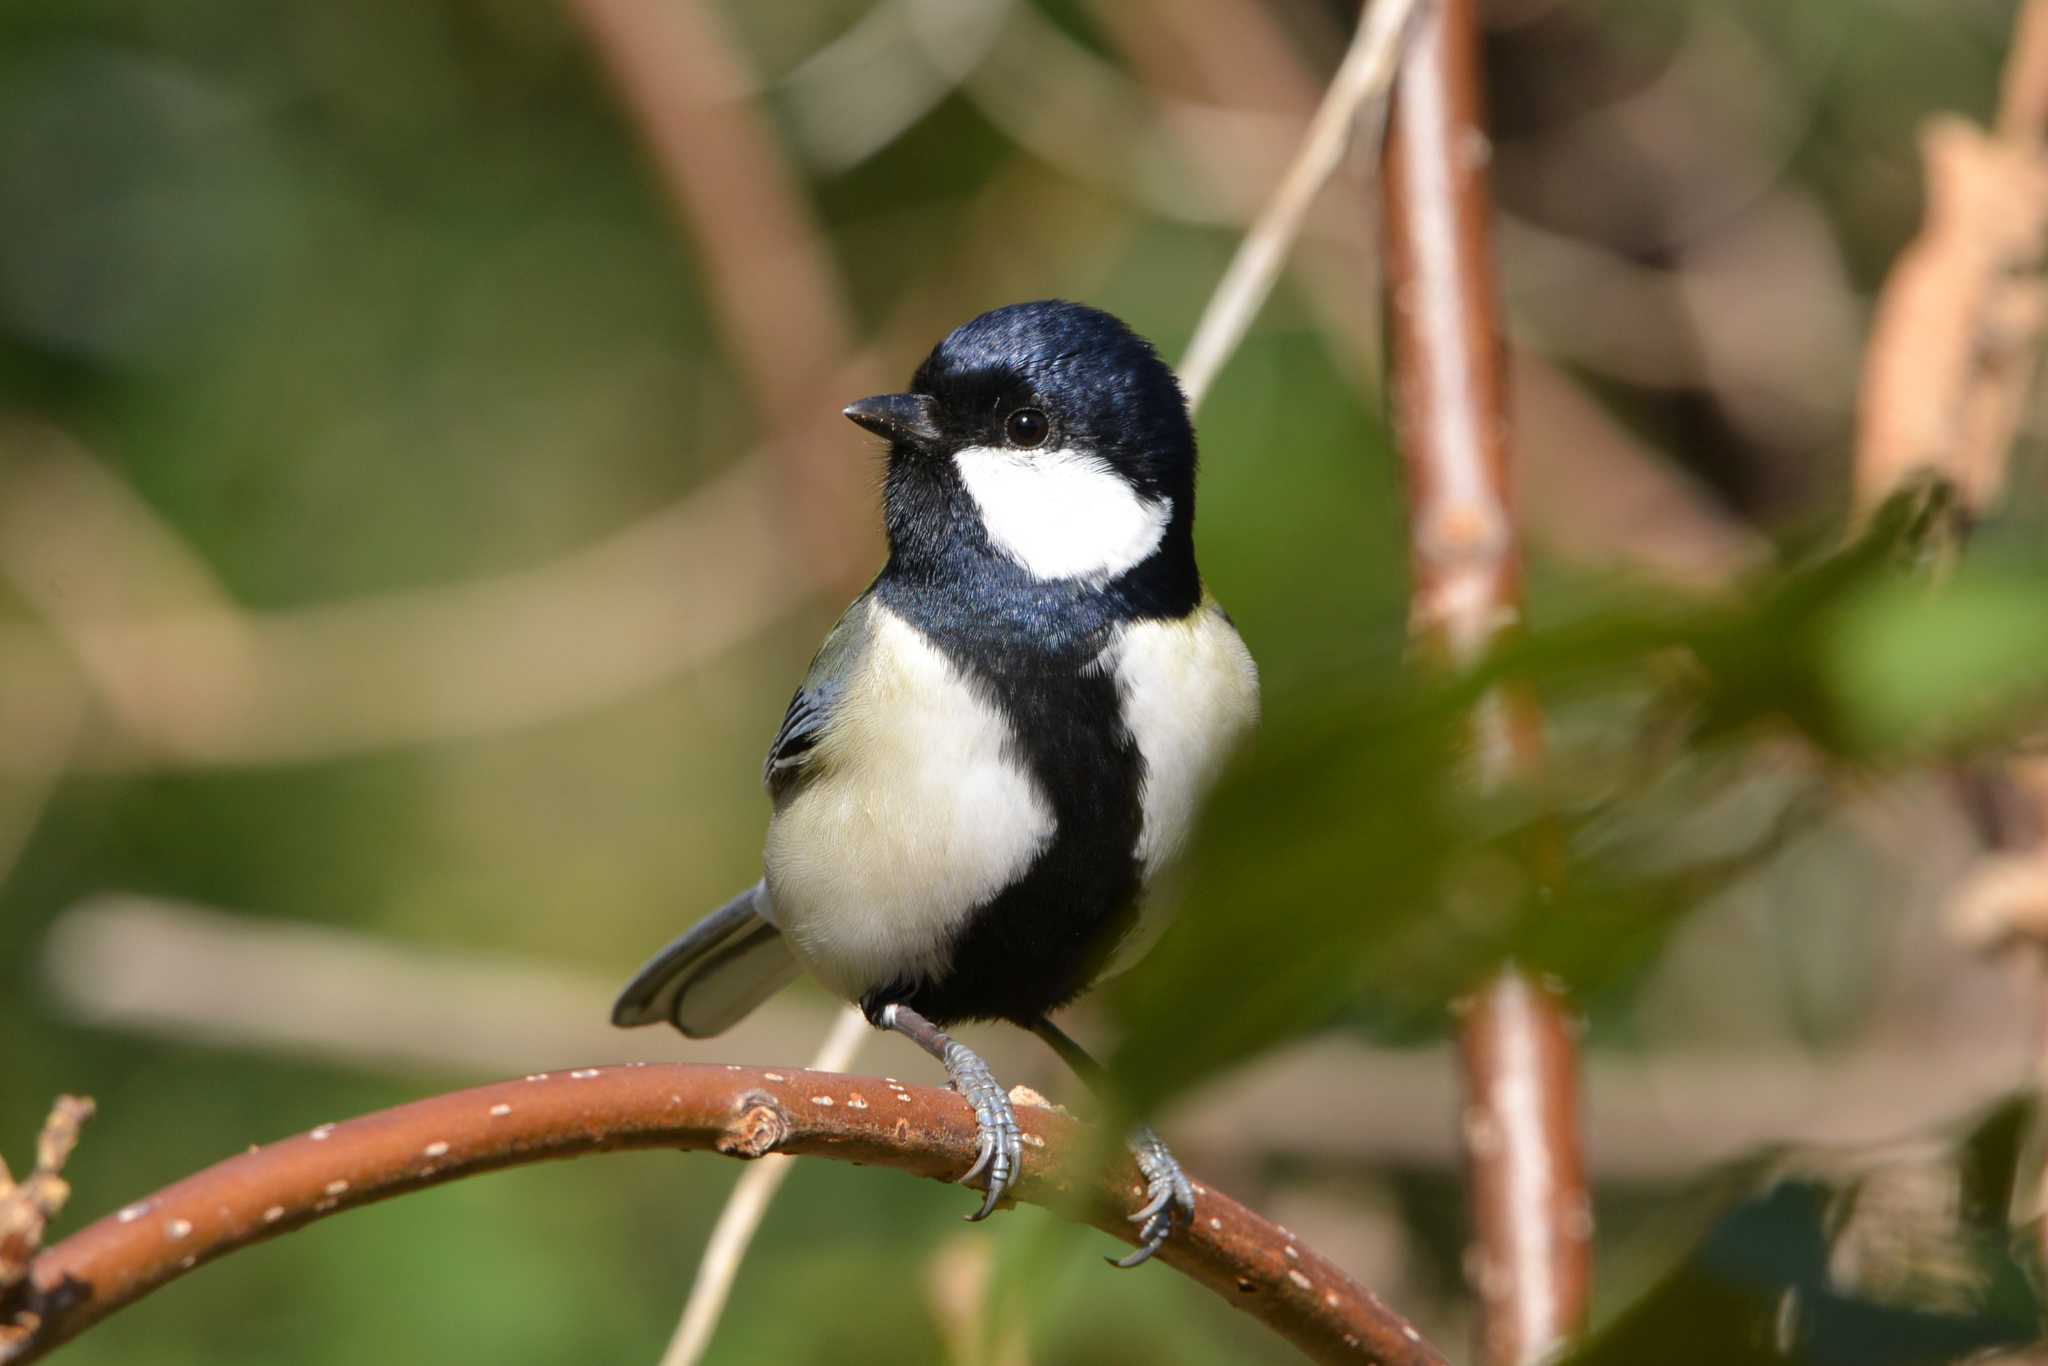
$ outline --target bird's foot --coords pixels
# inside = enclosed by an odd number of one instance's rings
[[[1180,1223],[1192,1224],[1195,1217],[1196,1197],[1193,1183],[1156,1131],[1146,1124],[1134,1131],[1129,1140],[1129,1149],[1146,1183],[1147,1203],[1129,1218],[1140,1227],[1140,1247],[1122,1259],[1108,1259],[1117,1267],[1130,1269],[1149,1261]]]
[[[966,1184],[985,1172],[986,1197],[980,1209],[967,1217],[971,1222],[985,1219],[996,1209],[1021,1173],[1022,1135],[1009,1096],[980,1055],[948,1037],[940,1057],[953,1087],[974,1109],[979,1136],[978,1158],[958,1180]]]
[[[980,1209],[968,1217],[972,1222],[987,1218],[1003,1200],[1022,1170],[1022,1136],[1010,1099],[983,1059],[906,1004],[892,1003],[869,1009],[876,1025],[905,1035],[943,1063],[952,1086],[973,1108],[979,1136],[978,1158],[960,1179],[963,1184],[985,1174],[986,1197]]]

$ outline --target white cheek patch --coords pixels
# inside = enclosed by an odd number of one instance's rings
[[[1143,562],[1160,545],[1173,514],[1171,499],[1145,499],[1102,460],[1070,450],[1016,451],[991,447],[972,447],[959,451],[953,458],[993,545],[1039,579],[1110,580]]]

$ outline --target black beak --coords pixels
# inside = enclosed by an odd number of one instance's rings
[[[845,416],[858,425],[893,442],[926,443],[935,441],[941,436],[934,420],[934,401],[922,394],[896,394],[866,398],[849,405],[843,411]]]

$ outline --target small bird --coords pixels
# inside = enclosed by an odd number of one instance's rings
[[[985,1218],[1019,1175],[1022,1143],[1009,1097],[982,1059],[943,1030],[958,1021],[1005,1020],[1037,1033],[1092,1087],[1103,1072],[1048,1015],[1141,956],[1165,926],[1145,895],[1184,846],[1202,797],[1258,716],[1257,669],[1229,617],[1205,592],[1194,554],[1196,443],[1183,391],[1152,346],[1107,312],[1054,299],[997,308],[958,327],[918,367],[909,392],[859,400],[843,414],[889,442],[883,498],[888,560],[826,638],[771,744],[763,771],[772,806],[760,881],[668,945],[623,989],[612,1018],[622,1028],[669,1022],[693,1039],[718,1034],[803,971],[939,1060],[976,1115],[980,1152],[962,1182],[986,1172]],[[1134,1267],[1195,1213],[1193,1184],[1148,1126],[1130,1140],[1147,1188]]]

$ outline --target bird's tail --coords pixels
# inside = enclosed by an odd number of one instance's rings
[[[758,883],[696,924],[653,957],[623,990],[613,1006],[612,1023],[623,1028],[670,1022],[686,1036],[698,1039],[720,1034],[797,976],[800,968],[779,931],[764,918],[765,884]]]

